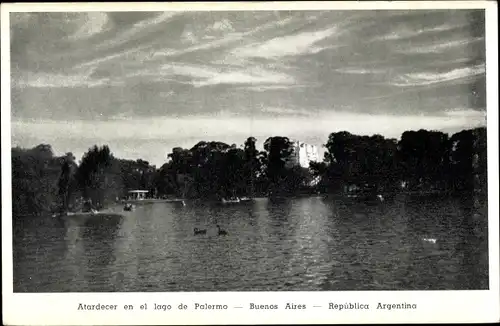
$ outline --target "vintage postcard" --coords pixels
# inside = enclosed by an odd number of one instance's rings
[[[499,320],[498,101],[497,4],[489,1],[361,2],[14,4],[1,4],[2,107],[2,239],[3,323],[10,325],[269,324],[283,324],[495,322]]]

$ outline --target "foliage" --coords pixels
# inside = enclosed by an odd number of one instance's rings
[[[323,183],[330,191],[339,189],[342,184],[369,184],[379,189],[394,190],[404,181],[409,185],[410,189],[419,190],[463,191],[472,188],[473,173],[483,176],[480,183],[485,188],[486,174],[486,128],[477,128],[472,130],[465,130],[455,134],[450,139],[447,134],[436,131],[421,130],[404,132],[399,142],[376,135],[370,137],[353,135],[345,131],[330,134],[326,147],[324,165],[312,164],[311,169],[314,174],[323,174]],[[473,167],[474,156],[479,163],[475,170]]]
[[[286,168],[286,164],[293,151],[292,142],[286,137],[277,136],[268,138],[264,143],[264,148],[267,154],[265,157],[266,174],[269,184],[269,192],[274,195],[278,195],[284,190],[284,182],[287,177],[288,172]]]
[[[62,212],[63,211],[68,211],[74,198],[72,196],[77,188],[75,176],[78,167],[75,161],[75,156],[71,153],[66,153],[66,155],[61,158],[61,173],[59,177],[58,186],[58,193]]]
[[[168,156],[168,161],[158,169],[147,161],[118,159],[113,156],[108,146],[92,146],[77,165],[71,152],[59,158],[54,156],[51,146],[42,144],[30,149],[12,148],[12,180],[13,212],[15,216],[39,214],[57,210],[69,210],[77,208],[81,196],[103,205],[125,195],[131,189],[144,189],[154,196],[171,196],[185,198],[217,199],[235,196],[288,196],[307,191],[317,190],[331,192],[342,190],[343,186],[355,184],[385,191],[396,191],[404,180],[411,190],[436,190],[452,192],[475,191],[486,191],[487,174],[486,127],[458,132],[450,137],[442,132],[421,130],[404,132],[399,141],[378,136],[358,136],[345,131],[330,134],[325,145],[326,150],[323,162],[310,162],[309,170],[290,163],[294,144],[286,137],[269,137],[263,144],[264,151],[257,150],[257,140],[250,136],[241,148],[218,141],[201,141],[190,149],[174,148]]]
[[[78,184],[83,194],[84,198],[88,198],[92,200],[92,202],[98,204],[102,203],[107,199],[105,191],[108,181],[107,174],[108,170],[112,164],[112,153],[107,145],[100,147],[96,145],[88,150],[88,152],[84,154],[78,169],[77,176]]]
[[[54,156],[50,145],[41,144],[31,149],[12,148],[11,152],[12,164],[12,208],[14,216],[31,215],[36,215],[56,209],[58,202],[58,194],[57,183],[61,169],[60,159]]]

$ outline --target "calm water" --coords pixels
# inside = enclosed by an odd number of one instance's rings
[[[69,292],[130,291],[144,292],[179,291],[220,291],[365,290],[458,289],[488,288],[486,239],[474,236],[459,223],[467,213],[459,202],[440,200],[412,201],[404,198],[391,203],[369,205],[357,203],[347,203],[318,197],[293,199],[272,202],[266,199],[259,199],[252,203],[229,206],[190,205],[183,207],[168,203],[158,203],[140,206],[134,212],[123,212],[120,207],[116,209],[123,217],[94,218],[85,221],[76,219],[62,221],[52,218],[23,219],[14,224],[14,292]],[[216,223],[229,232],[227,236],[217,236]],[[193,235],[194,227],[207,229],[207,235]],[[421,238],[438,238],[437,244],[425,243]]]

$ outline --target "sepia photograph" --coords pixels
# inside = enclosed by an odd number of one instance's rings
[[[442,10],[438,11],[348,11],[11,13],[12,137],[12,192],[14,259],[14,292],[176,291],[279,291],[488,289],[488,276],[484,10]]]
[[[493,69],[487,64],[485,9],[350,9],[186,10],[118,10],[9,11],[10,108],[2,107],[2,126],[5,109],[10,119],[10,147],[2,149],[2,162],[8,154],[11,176],[12,293],[36,293],[291,292],[471,290],[491,290],[489,200],[490,155],[487,121],[491,108],[487,108],[487,76]],[[416,305],[406,299],[393,309],[416,309]],[[215,306],[199,304],[195,309],[223,309]],[[249,309],[275,309],[251,303]],[[303,309],[288,302],[286,309]]]

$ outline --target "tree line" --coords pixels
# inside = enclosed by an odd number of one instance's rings
[[[172,149],[167,161],[159,168],[144,160],[131,160],[115,158],[108,146],[94,146],[85,153],[78,164],[72,152],[61,156],[55,156],[50,145],[42,144],[30,149],[12,148],[12,203],[14,216],[39,214],[61,210],[77,209],[83,197],[101,206],[126,196],[128,190],[137,189],[148,190],[151,196],[202,199],[214,199],[249,196],[290,196],[303,193],[331,193],[342,192],[350,185],[367,186],[385,192],[401,191],[402,186],[408,191],[423,191],[432,190],[451,193],[486,189],[486,127],[460,131],[452,136],[442,132],[422,130],[404,132],[399,140],[386,138],[380,135],[360,136],[344,131],[330,134],[325,145],[324,159],[320,162],[311,162],[309,168],[288,164],[293,151],[293,142],[287,137],[277,136],[266,139],[261,150],[257,149],[255,138],[249,137],[241,147],[215,141],[201,141],[189,149],[177,147]]]
[[[419,191],[428,191],[432,190],[451,193],[458,193],[475,190],[485,190],[487,179],[486,171],[487,161],[486,128],[476,128],[455,133],[450,137],[444,132],[421,130],[404,132],[399,140],[393,139],[387,139],[379,135],[370,136],[358,136],[345,132],[331,133],[325,146],[327,150],[323,162],[312,163],[310,167],[313,174],[323,176],[321,186],[325,191],[330,192],[337,190],[343,186],[353,184],[369,184],[375,188],[387,192],[395,191],[403,186],[408,190]]]

